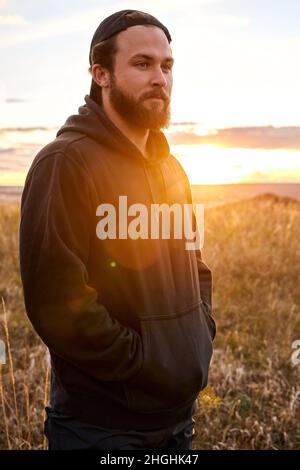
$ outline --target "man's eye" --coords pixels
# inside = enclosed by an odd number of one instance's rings
[[[147,68],[149,64],[145,62],[140,63],[136,64],[137,66],[143,69],[146,69]]]
[[[164,65],[162,65],[162,69],[169,72],[170,71],[172,70],[172,65],[166,64]]]

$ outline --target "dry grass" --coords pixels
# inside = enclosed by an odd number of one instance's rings
[[[300,338],[300,289],[299,285],[300,267],[300,203],[270,196],[231,204],[223,207],[210,208],[205,214],[205,237],[204,258],[214,272],[214,312],[218,328],[209,385],[199,398],[199,409],[195,417],[197,425],[193,449],[300,449],[300,366],[291,366],[292,341]],[[0,211],[0,296],[3,300],[0,312],[0,339],[5,340],[7,347],[7,364],[0,369],[0,449],[45,449],[43,431],[44,409],[48,392],[48,373],[45,347],[33,331],[25,315],[19,274],[18,253],[18,235],[19,211],[17,207],[1,206]]]
[[[200,411],[197,417],[197,431],[194,444],[195,448],[216,449],[300,449],[300,365],[296,367],[291,365],[292,341],[300,337],[300,247],[299,243],[300,203],[271,196],[265,196],[212,209],[206,214],[204,256],[212,268],[214,275],[214,312],[218,327],[210,379],[211,389],[206,390],[199,399]]]
[[[48,387],[45,387],[47,368],[47,362],[46,349],[33,330],[24,312],[22,289],[19,272],[18,243],[19,208],[9,205],[0,207],[0,301],[0,339],[5,340],[7,353],[7,364],[0,366],[0,449],[43,449],[45,445],[43,433],[43,426],[45,393],[48,393]]]

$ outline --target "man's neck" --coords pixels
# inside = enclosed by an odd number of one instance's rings
[[[119,130],[138,148],[145,158],[148,158],[147,149],[147,142],[149,134],[149,129],[140,128],[131,124],[120,116],[110,105],[103,105],[103,109],[105,113],[108,117]]]

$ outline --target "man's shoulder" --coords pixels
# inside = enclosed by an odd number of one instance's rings
[[[181,177],[182,178],[184,178],[189,184],[189,180],[187,174],[184,169],[183,167],[176,157],[171,153],[169,155],[169,159],[171,159],[172,163]]]
[[[80,141],[84,140],[86,136],[78,133],[72,132],[68,132],[55,138],[41,148],[34,158],[31,165],[31,169],[33,169],[37,166],[49,159],[55,160],[64,158],[68,158],[70,160],[78,161],[80,158],[79,146],[77,145]]]
[[[86,137],[78,133],[68,133],[63,136],[57,136],[51,141],[42,147],[35,156],[29,168],[26,178],[26,183],[32,180],[33,175],[36,175],[35,180],[39,179],[43,179],[45,175],[58,177],[59,174],[64,178],[67,174],[74,173],[81,175],[82,178],[86,176],[86,165],[83,164],[80,148],[79,141],[84,139]]]

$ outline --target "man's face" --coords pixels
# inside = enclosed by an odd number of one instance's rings
[[[173,62],[171,49],[164,33],[160,28],[138,25],[121,32],[117,38],[117,50],[115,58],[114,72],[110,76],[109,98],[112,106],[120,115],[135,126],[157,130],[168,126],[170,118],[170,101],[172,86],[172,68]]]

